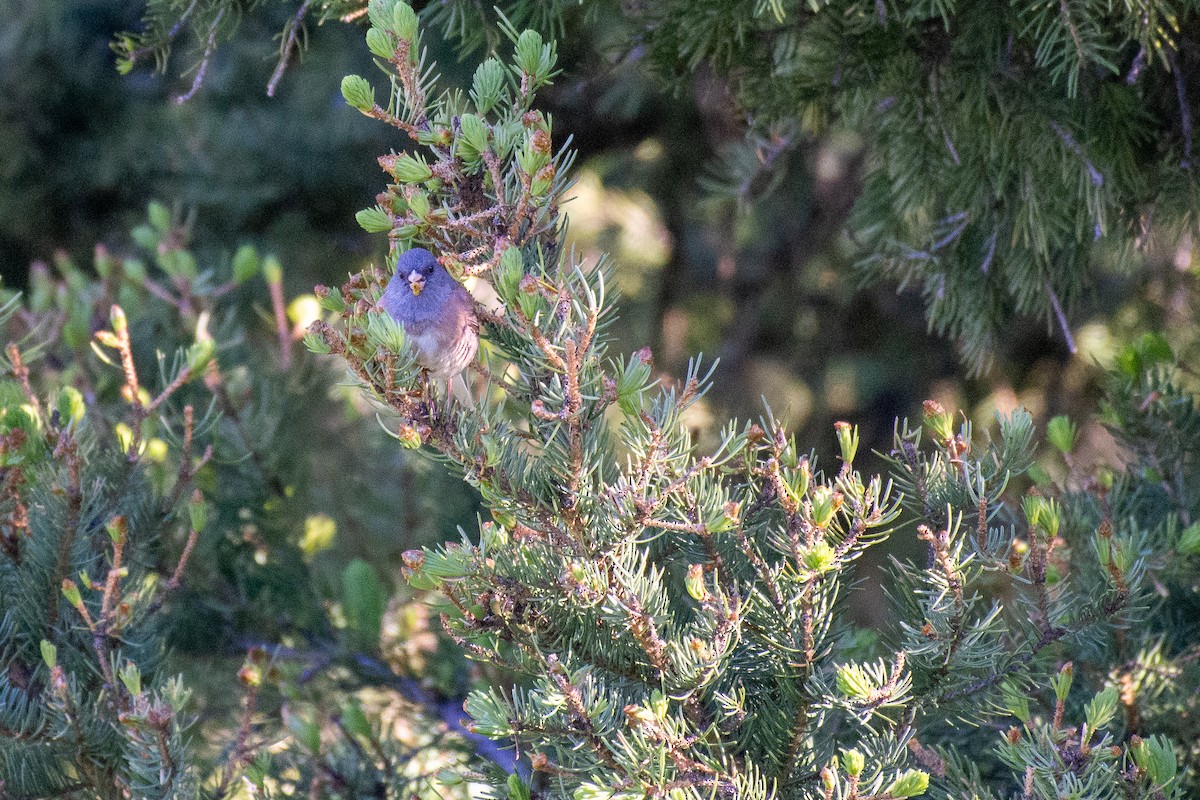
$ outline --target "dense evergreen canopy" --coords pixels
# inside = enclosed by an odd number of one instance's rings
[[[1197,9],[1186,3],[632,2],[409,3],[395,0],[246,4],[225,0],[151,0],[143,21],[100,18],[85,3],[16,9],[12,35],[0,39],[0,142],[12,156],[0,223],[6,262],[0,364],[0,798],[254,797],[766,798],[1184,798],[1200,792],[1200,428],[1191,108]],[[472,403],[450,397],[418,367],[411,333],[377,305],[398,256],[424,246],[478,299],[481,352],[466,374]],[[962,360],[915,367],[938,344],[905,324],[916,299]],[[116,79],[93,45],[116,27]],[[819,413],[805,370],[828,359]],[[1047,325],[1059,349],[1024,332],[1031,318]],[[706,342],[727,360],[719,370],[693,349]],[[71,64],[67,42],[93,43]]]

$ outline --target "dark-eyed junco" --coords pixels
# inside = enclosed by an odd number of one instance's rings
[[[456,395],[469,403],[470,397],[464,382],[455,380],[475,356],[478,348],[478,320],[470,293],[442,267],[428,250],[416,247],[399,256],[395,272],[379,301],[379,305],[404,327],[406,336],[415,350],[417,363],[427,371],[433,380],[450,384]]]

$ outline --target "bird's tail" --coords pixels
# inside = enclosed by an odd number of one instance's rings
[[[449,380],[449,392],[466,408],[473,408],[475,404],[470,390],[467,384],[464,373],[460,373]]]

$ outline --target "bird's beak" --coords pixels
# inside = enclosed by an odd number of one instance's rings
[[[419,296],[425,285],[425,279],[419,272],[415,270],[409,274],[408,279],[413,296]]]

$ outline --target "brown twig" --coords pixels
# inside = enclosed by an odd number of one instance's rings
[[[568,713],[583,736],[589,747],[606,766],[618,774],[625,772],[610,751],[603,737],[596,731],[594,723],[585,706],[578,687],[573,685],[557,657],[553,652],[545,656],[545,663],[550,676],[565,698]]]
[[[231,753],[227,761],[220,780],[212,795],[215,800],[222,800],[230,791],[232,782],[239,769],[249,762],[248,742],[251,728],[252,719],[256,709],[258,696],[258,678],[249,674],[254,668],[248,665],[243,668],[241,675],[247,691],[243,703],[243,709],[238,730]]]
[[[287,317],[286,303],[283,292],[282,277],[277,270],[272,270],[268,277],[267,283],[275,320],[280,351],[280,360],[282,368],[286,371],[291,367],[293,341]]]
[[[209,27],[208,36],[203,54],[191,87],[186,93],[177,97],[175,102],[181,105],[191,99],[199,90],[204,80],[208,70],[211,58],[216,48],[216,33],[227,8],[223,7],[217,13]]]
[[[14,342],[8,342],[6,351],[11,365],[10,369],[14,376],[18,379],[25,397],[34,410],[36,416],[40,416],[41,404],[31,385],[29,368],[23,363],[20,351]]]
[[[49,595],[47,609],[47,630],[53,632],[57,627],[61,581],[66,577],[69,567],[71,553],[77,533],[82,505],[81,472],[81,461],[78,454],[78,445],[69,433],[62,435],[54,450],[54,458],[65,464],[67,471],[67,517],[61,533],[54,569],[49,582]]]
[[[116,600],[119,595],[121,570],[124,550],[127,538],[128,526],[126,519],[120,515],[112,519],[107,525],[114,531],[112,562],[107,574],[104,588],[102,593],[100,614],[102,620],[107,621],[112,613]]]
[[[195,527],[191,527],[182,552],[174,570],[166,586],[167,591],[173,591],[180,585],[182,576],[192,552],[198,540],[199,532]],[[198,490],[194,495],[193,502],[200,501]]]
[[[1060,328],[1064,336],[1069,351],[1072,355],[1077,353],[1077,347],[1070,330],[1070,327],[1060,301],[1048,279],[1044,283],[1044,287],[1049,297],[1054,314]]]
[[[302,24],[311,7],[312,0],[305,0],[286,27],[281,44],[279,60],[267,87],[267,97],[274,97],[277,88],[288,66],[293,51],[296,47],[298,38],[298,31],[302,31]]]

